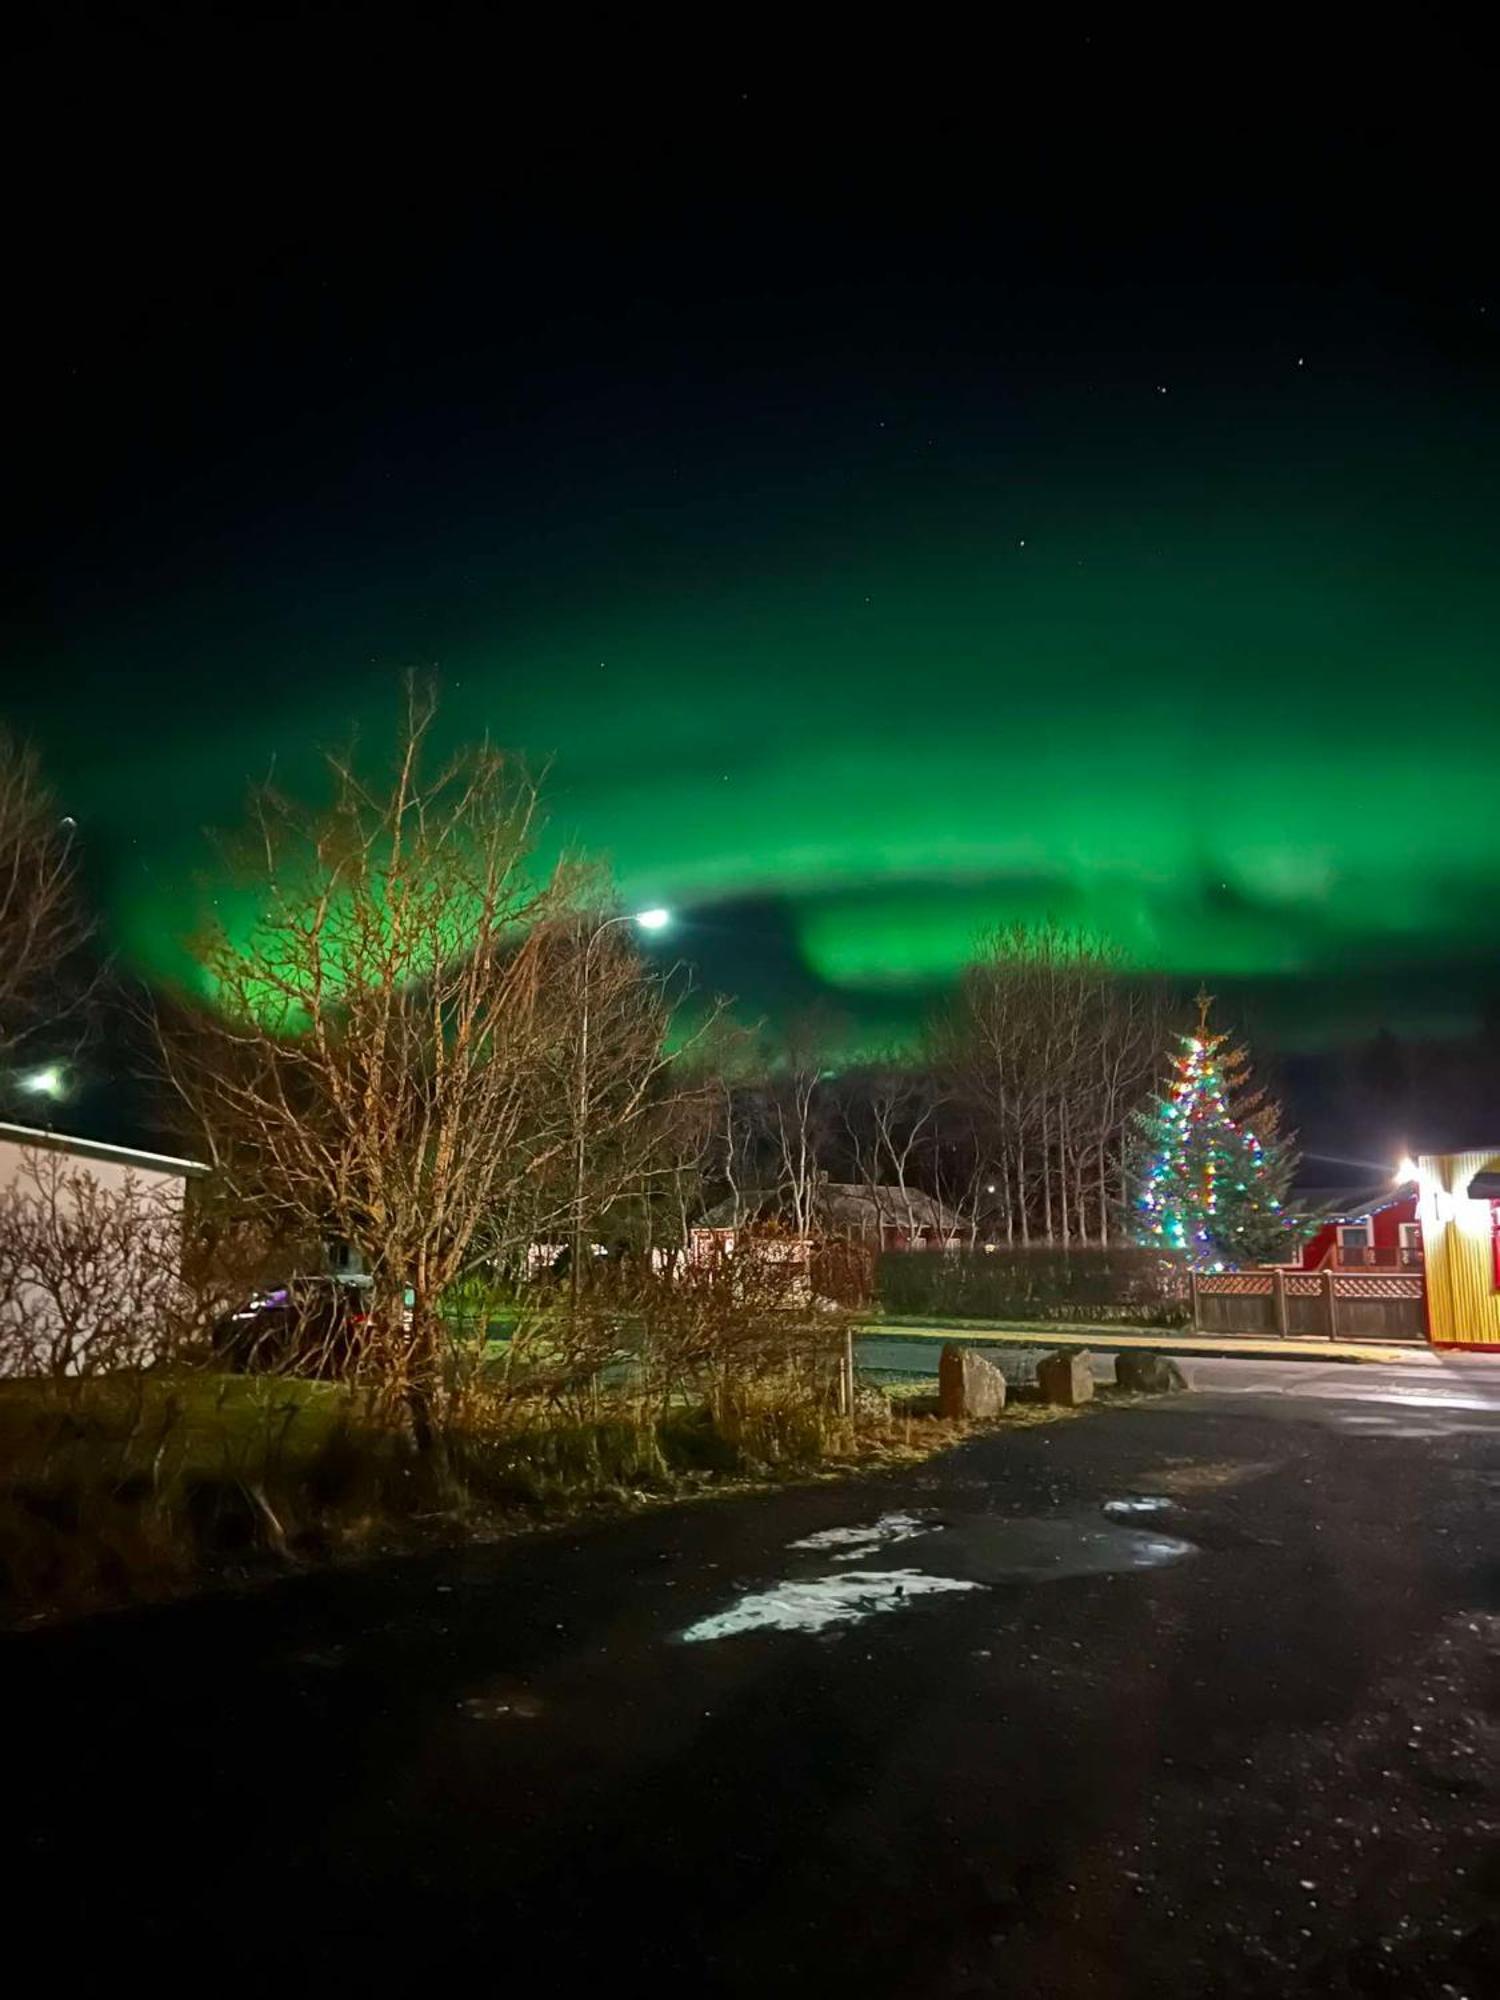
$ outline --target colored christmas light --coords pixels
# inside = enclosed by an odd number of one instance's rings
[[[1222,1269],[1285,1255],[1288,1224],[1283,1205],[1294,1162],[1291,1142],[1278,1134],[1279,1109],[1251,1086],[1248,1055],[1208,1027],[1209,996],[1201,995],[1198,1034],[1185,1036],[1162,1094],[1139,1121],[1143,1136],[1137,1240],[1163,1248],[1189,1249],[1201,1268]]]

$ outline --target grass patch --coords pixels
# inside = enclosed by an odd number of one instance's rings
[[[1171,1321],[1113,1318],[1107,1321],[978,1318],[928,1315],[883,1316],[861,1322],[856,1332],[869,1337],[898,1337],[903,1330],[934,1332],[995,1332],[1036,1334],[1039,1346],[1060,1335],[1106,1337],[1124,1335],[1156,1334],[1166,1337],[1185,1330],[1180,1317]]]
[[[939,1392],[939,1376],[935,1373],[928,1375],[907,1375],[885,1378],[878,1375],[872,1378],[878,1385],[879,1389],[896,1408],[907,1402],[935,1399]]]
[[[724,1395],[716,1408],[680,1403],[646,1412],[622,1396],[590,1414],[533,1412],[525,1422],[479,1424],[451,1431],[441,1472],[381,1417],[366,1394],[337,1384],[276,1377],[139,1374],[60,1381],[0,1380],[0,1615],[23,1619],[172,1594],[211,1579],[239,1580],[283,1566],[399,1549],[576,1516],[582,1510],[650,1505],[688,1496],[909,1464],[962,1441],[971,1428],[935,1416],[936,1376],[859,1389],[853,1424],[771,1378]],[[1055,1421],[1067,1412],[1013,1398],[998,1427]]]
[[[80,1380],[0,1380],[0,1613],[22,1617],[170,1593],[207,1576],[243,1576],[258,1567],[317,1560],[574,1514],[582,1508],[636,1504],[855,1464],[862,1450],[859,1431],[777,1378],[723,1394],[716,1409],[681,1404],[646,1411],[623,1396],[605,1397],[597,1414],[534,1409],[521,1421],[477,1417],[447,1434],[446,1463],[423,1459],[363,1391],[304,1379],[231,1375],[139,1373]]]
[[[1070,1407],[1044,1402],[1034,1385],[1008,1385],[1005,1409],[987,1428],[1028,1427],[1074,1416],[1093,1405]],[[878,1390],[889,1400],[893,1420],[921,1417],[936,1408],[939,1392],[939,1377],[935,1374],[927,1376],[908,1376],[878,1381]],[[1095,1403],[1117,1401],[1116,1392],[1108,1385],[1096,1388]]]
[[[206,1567],[243,1562],[255,1554],[321,1550],[353,1525],[411,1505],[420,1489],[409,1454],[392,1432],[372,1424],[364,1400],[337,1385],[259,1377],[130,1374],[77,1380],[0,1381],[0,1603],[13,1612],[75,1608],[178,1586]]]

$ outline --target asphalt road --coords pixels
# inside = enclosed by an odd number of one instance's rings
[[[484,1989],[704,1995],[1481,1995],[1500,1977],[1500,1719],[1494,1703],[1500,1615],[1493,1508],[1500,1477],[1500,1365],[1343,1368],[1193,1362],[1197,1395],[989,1436],[902,1475],[662,1511],[590,1529],[345,1572],[3,1640],[5,1888],[14,1965],[28,1936],[70,1988],[145,1979],[169,1991],[273,1979],[283,1993],[461,1979]]]
[[[1393,1427],[1406,1426],[1433,1411],[1483,1413],[1500,1420],[1500,1360],[1423,1351],[1383,1364],[1323,1364],[1306,1360],[1291,1363],[1189,1358],[1178,1363],[1196,1391],[1223,1395],[1273,1397],[1283,1404],[1357,1403],[1385,1413],[1379,1420]],[[1362,1421],[1345,1416],[1338,1420],[1346,1425]]]

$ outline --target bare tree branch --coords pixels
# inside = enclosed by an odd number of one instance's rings
[[[60,817],[33,750],[0,726],[0,1061],[11,1062],[28,1035],[61,1011],[60,979],[66,965],[92,931],[79,894],[72,823]]]

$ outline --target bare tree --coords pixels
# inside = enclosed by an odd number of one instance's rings
[[[837,1023],[823,1010],[815,1008],[791,1018],[771,1055],[768,1071],[758,1096],[757,1108],[782,1213],[794,1236],[811,1238],[818,1220],[820,1189],[827,1178],[826,1155],[832,1130],[832,1106],[825,1088],[838,1032]]]
[[[763,1192],[760,1155],[766,1135],[761,1070],[762,1055],[754,1030],[739,1028],[722,1015],[702,1047],[701,1058],[707,1085],[708,1125],[702,1169],[703,1188],[713,1188],[728,1196],[731,1227],[738,1228],[757,1214]]]
[[[476,1247],[491,1263],[513,1263],[526,1245],[559,1237],[570,1245],[569,1297],[577,1309],[599,1236],[618,1248],[648,1250],[655,1243],[662,1200],[681,1209],[705,1148],[715,1077],[704,1051],[714,1040],[721,1010],[715,1005],[672,1047],[673,986],[679,1003],[686,995],[675,967],[658,976],[648,970],[630,939],[629,921],[610,915],[596,900],[553,926],[546,944],[556,1029],[539,1051],[534,1083],[539,1130],[562,1117],[567,1125],[567,1145],[506,1189],[505,1200],[493,1203],[476,1238]]]
[[[214,915],[192,946],[214,1004],[162,1012],[159,1027],[165,1067],[199,1143],[243,1212],[299,1234],[340,1238],[359,1253],[371,1278],[369,1356],[388,1393],[405,1401],[419,1445],[432,1445],[441,1385],[441,1300],[482,1244],[493,1255],[507,1216],[532,1218],[535,1191],[557,1186],[574,1132],[570,1101],[554,1084],[567,1069],[581,887],[576,869],[560,868],[538,880],[530,864],[540,810],[534,782],[507,756],[486,743],[432,768],[433,697],[413,686],[389,773],[369,780],[351,755],[328,757],[329,804],[307,811],[267,784],[252,793],[250,835],[229,857],[234,884],[258,914],[244,935]]]
[[[1121,1202],[1131,1113],[1153,1086],[1167,998],[1155,983],[1130,979],[1113,949],[1099,941],[1051,923],[1035,929],[1014,925],[984,939],[935,1035],[936,1047],[956,1097],[970,1109],[986,1176],[992,1175],[1009,1242],[1106,1242]]]
[[[909,1242],[918,1239],[917,1211],[929,1212],[916,1197],[935,1192],[936,1177],[935,1155],[946,1105],[943,1083],[929,1065],[892,1053],[847,1076],[839,1093],[840,1110],[856,1175],[872,1196],[878,1223],[903,1221]]]
[[[1113,1226],[1117,1231],[1128,1204],[1133,1118],[1159,1081],[1176,1002],[1166,982],[1156,979],[1105,978],[1099,985],[1097,1030],[1090,1043],[1092,1074],[1088,1096],[1089,1118],[1084,1150],[1091,1167],[1091,1207],[1099,1245],[1108,1244]]]
[[[733,1224],[738,1225],[751,1188],[749,1156],[752,1137],[739,1092],[751,1055],[752,1035],[730,1018],[722,1002],[716,1002],[682,1046],[673,1067],[671,1087],[657,1113],[660,1126],[660,1169],[647,1187],[651,1203],[647,1241],[666,1267],[679,1268],[694,1224],[710,1200],[710,1190],[728,1192]]]
[[[33,750],[0,726],[0,1060],[9,1059],[41,1017],[57,1014],[59,976],[91,931],[78,891],[76,859],[71,822],[60,817]]]
[[[0,1193],[0,1373],[60,1376],[100,1374],[162,1362],[172,1354],[189,1307],[181,1276],[182,1210],[180,1191],[127,1174],[121,1182],[105,1181],[81,1162],[53,1150],[24,1149],[15,1178]]]
[[[969,1111],[975,1141],[971,1164],[971,1186],[977,1191],[980,1165],[995,1176],[996,1202],[1005,1215],[1008,1240],[1031,1241],[1030,1171],[1039,1112],[1039,1070],[1035,1047],[1037,1028],[1028,988],[1029,934],[1020,926],[984,938],[974,961],[965,969],[950,1007],[934,1019],[932,1037],[937,1061],[950,1080],[953,1094]]]

